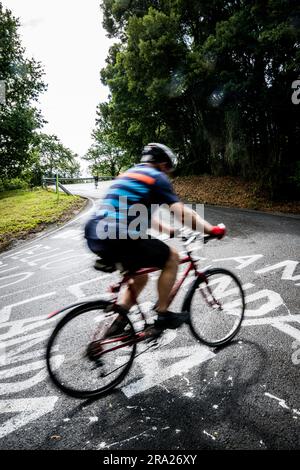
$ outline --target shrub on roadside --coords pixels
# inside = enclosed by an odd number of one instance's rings
[[[7,191],[7,190],[24,189],[24,190],[29,189],[29,185],[28,182],[20,178],[12,178],[14,179],[4,180],[0,180],[0,192]]]

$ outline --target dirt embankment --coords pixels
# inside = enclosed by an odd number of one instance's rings
[[[187,202],[196,202],[206,204],[233,207],[271,212],[275,212],[296,214],[300,214],[300,201],[284,201],[276,202],[270,201],[262,194],[256,191],[252,183],[244,182],[238,178],[230,177],[214,177],[205,175],[201,176],[178,177],[173,179],[173,185],[175,192],[179,195],[181,199]]]

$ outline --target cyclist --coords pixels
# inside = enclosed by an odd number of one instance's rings
[[[168,310],[168,299],[176,278],[179,262],[179,254],[175,248],[169,246],[160,240],[152,237],[146,233],[147,223],[141,223],[138,231],[135,225],[136,213],[132,215],[131,209],[136,204],[142,204],[147,210],[148,219],[151,218],[151,204],[159,205],[166,204],[179,221],[194,230],[203,231],[207,234],[213,234],[221,239],[225,234],[225,228],[213,226],[203,219],[194,211],[182,203],[174,192],[168,174],[174,169],[177,159],[171,149],[160,143],[150,143],[143,148],[141,162],[128,170],[115,179],[109,189],[99,208],[85,226],[85,235],[90,250],[102,258],[105,263],[110,264],[121,263],[124,269],[133,272],[141,268],[152,267],[157,267],[162,270],[158,280],[158,301],[155,307],[158,316],[153,327],[149,327],[149,336],[159,335],[165,328],[177,328],[188,319],[187,313],[176,313]],[[105,335],[110,336],[121,333],[127,325],[126,316],[133,304],[130,290],[126,288],[121,297],[120,304],[120,313]],[[148,275],[140,275],[132,280],[137,297],[148,281]],[[171,237],[175,235],[175,229],[163,223],[152,218],[152,225],[162,231],[167,232]]]

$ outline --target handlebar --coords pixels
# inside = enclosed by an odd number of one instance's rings
[[[202,240],[204,244],[208,243],[208,241],[219,238],[217,237],[219,236],[210,234],[208,235],[204,235],[203,233],[190,230],[189,229],[181,228],[177,236],[179,238],[183,241],[184,245],[188,246],[190,244],[196,240]],[[225,225],[221,223],[217,225],[221,228],[225,228]]]

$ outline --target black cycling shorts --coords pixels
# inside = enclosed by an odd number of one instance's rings
[[[129,239],[108,239],[104,240],[86,239],[90,250],[99,256],[108,264],[121,263],[125,270],[133,272],[143,268],[151,267],[164,268],[170,255],[170,249],[168,245],[158,239],[152,238],[147,239],[139,239],[135,240]]]

